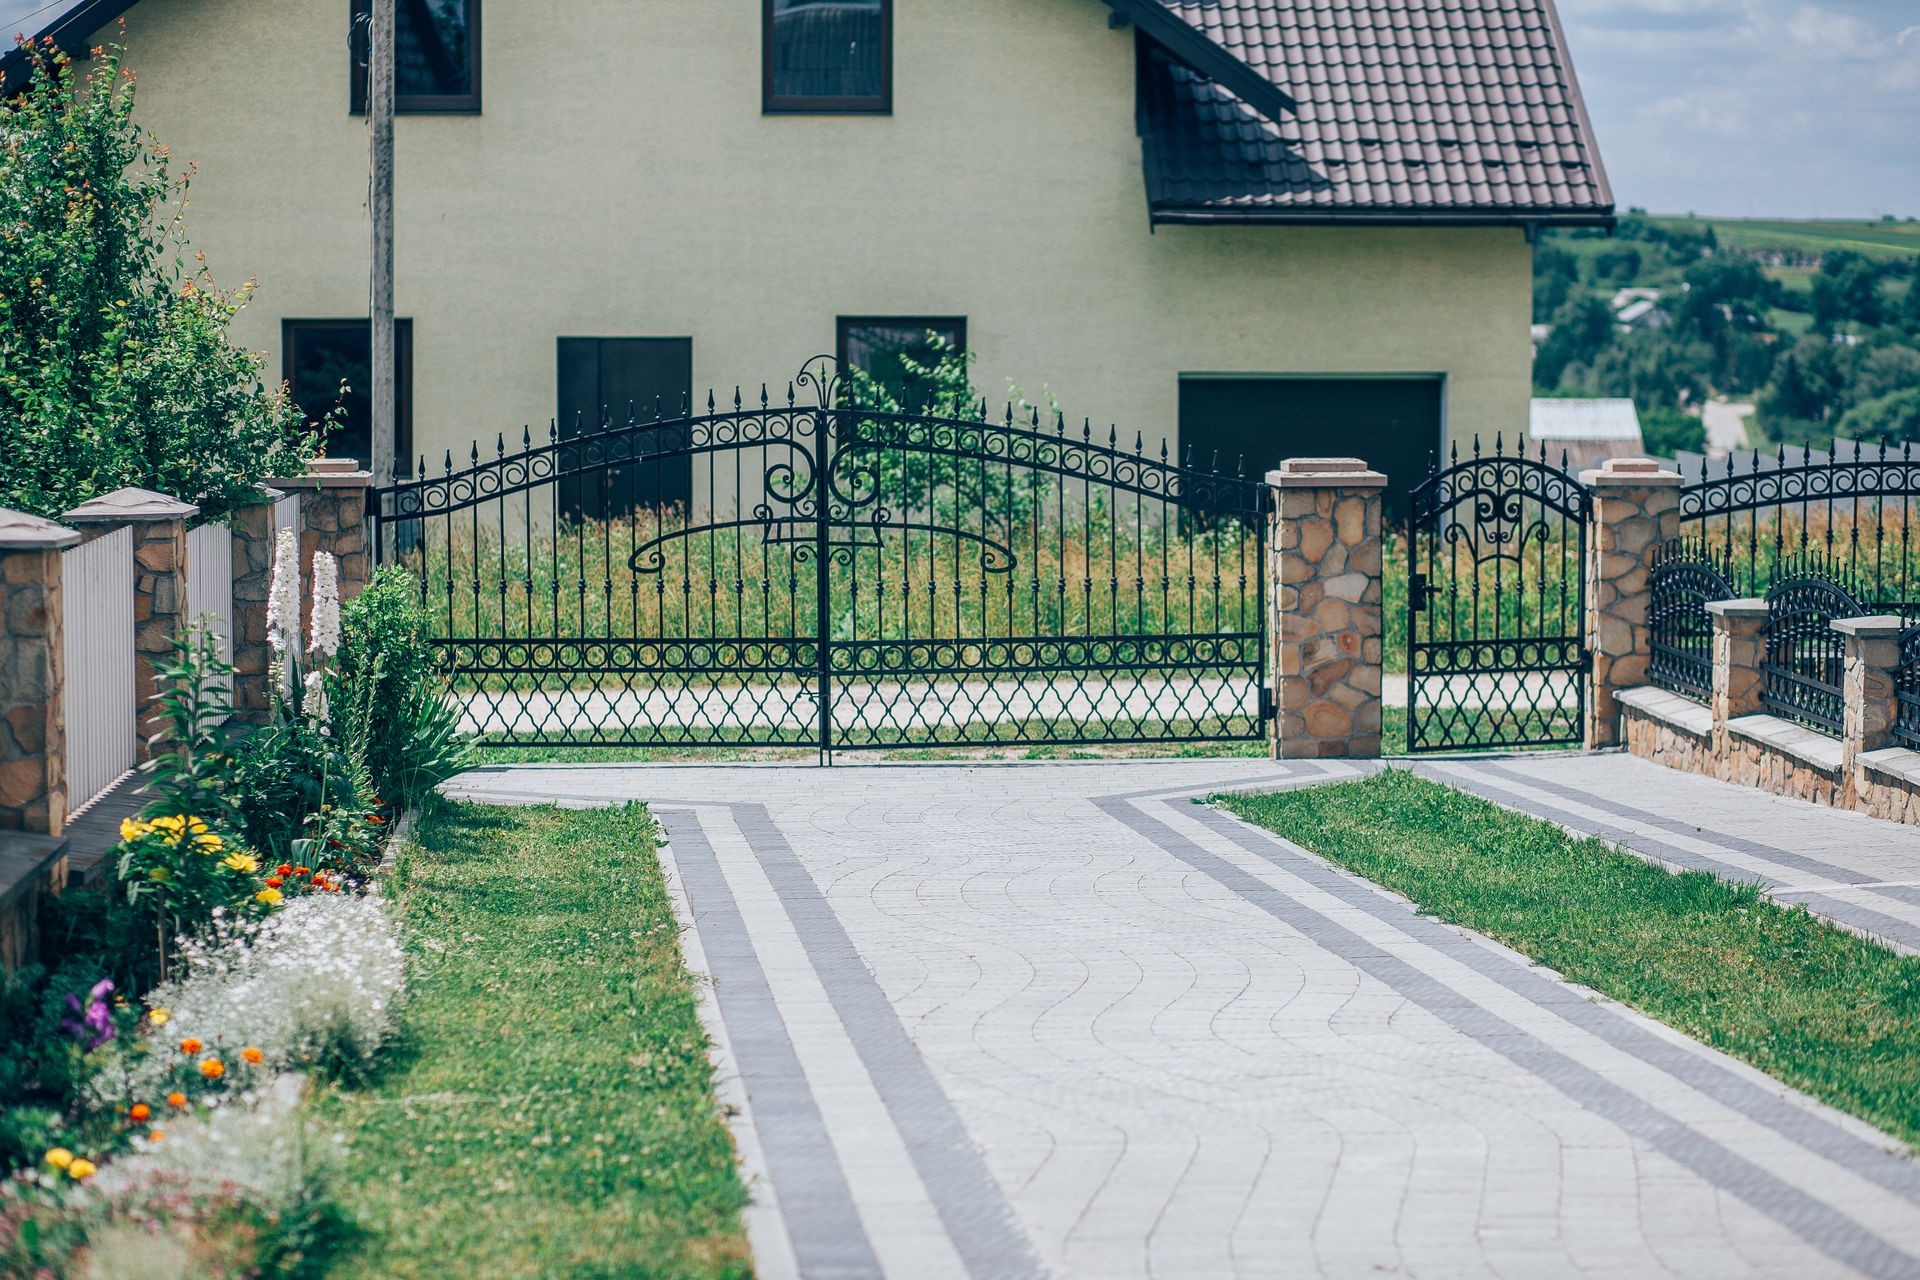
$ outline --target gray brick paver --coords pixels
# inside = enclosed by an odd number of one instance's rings
[[[868,978],[878,1003],[858,1018],[891,1020],[934,1079],[1048,1275],[1106,1280],[1135,1276],[1739,1276],[1895,1275],[1920,1252],[1920,1188],[1865,1164],[1865,1129],[1612,1005],[1597,1004],[1500,947],[1426,921],[1363,882],[1256,856],[1183,802],[1094,800],[1276,778],[1270,761],[964,768],[498,770],[469,775],[455,790],[603,802],[634,797],[724,831],[742,806],[764,806],[813,890],[742,897],[746,921],[793,919],[807,937],[831,922],[851,950],[806,954],[828,985]],[[947,1242],[916,1240],[890,1218],[926,1222],[941,1193],[939,1170],[894,1185],[861,1215],[883,1258],[965,1248],[975,1215],[950,1205]],[[924,1140],[928,1107],[810,1075],[850,1120],[835,1142],[865,1143]],[[847,1015],[823,1003],[780,1009],[814,1043]],[[1300,911],[1279,921],[1246,895],[1248,884],[1289,895]],[[756,958],[708,950],[723,997],[727,968]],[[1162,830],[1190,844],[1192,857],[1142,833]]]

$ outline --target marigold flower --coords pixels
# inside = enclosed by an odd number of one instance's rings
[[[249,855],[241,853],[234,853],[222,860],[222,865],[242,874],[252,874],[258,870],[259,864],[257,859]]]
[[[83,1158],[75,1158],[67,1168],[68,1175],[75,1180],[83,1180],[93,1175],[96,1171],[96,1167],[93,1162]]]
[[[166,1025],[170,1018],[170,1012],[164,1008],[149,1009],[148,1018],[151,1025],[157,1028]]]
[[[266,877],[264,883],[269,888],[279,888],[285,883],[283,878],[278,875]]]
[[[199,1072],[209,1080],[219,1080],[225,1073],[225,1066],[219,1059],[210,1057],[201,1061],[198,1066]]]
[[[151,1109],[146,1103],[135,1103],[129,1111],[129,1118],[136,1123],[143,1123],[151,1118]]]
[[[199,1053],[203,1047],[203,1042],[196,1038],[189,1037],[180,1042],[180,1049],[183,1054],[192,1055]]]
[[[270,906],[279,904],[284,896],[278,888],[267,887],[255,895],[256,900]]]
[[[153,1129],[148,1133],[147,1138],[150,1143],[159,1143],[164,1137],[164,1131],[159,1129]]]
[[[242,1049],[242,1057],[247,1063],[256,1065],[262,1062],[264,1057],[263,1053],[258,1047],[248,1046]]]
[[[187,1107],[188,1100],[184,1093],[177,1091],[168,1093],[166,1101],[174,1109],[183,1109]]]
[[[275,870],[277,875],[284,877],[296,874],[292,865],[283,863],[278,865]]]
[[[70,1166],[75,1157],[71,1151],[65,1148],[57,1147],[48,1151],[44,1158],[46,1163],[57,1169],[64,1169]]]
[[[294,870],[294,875],[304,877],[312,874],[311,870],[305,866],[297,866]]]

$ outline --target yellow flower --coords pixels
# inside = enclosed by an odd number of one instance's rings
[[[277,905],[282,901],[283,895],[280,890],[273,888],[266,888],[255,895],[256,900],[267,905]]]
[[[96,1166],[89,1160],[82,1158],[75,1158],[67,1168],[68,1175],[75,1180],[83,1180],[93,1175],[96,1171]]]
[[[170,1011],[162,1008],[150,1009],[148,1014],[149,1022],[155,1027],[164,1026],[170,1018]]]
[[[72,1152],[65,1148],[56,1147],[48,1151],[44,1158],[46,1163],[57,1169],[64,1169],[70,1166],[75,1158]]]
[[[131,841],[145,834],[149,828],[146,824],[132,818],[126,818],[120,823],[119,832],[122,840]]]
[[[258,870],[259,864],[255,857],[242,853],[237,852],[230,855],[223,860],[223,865],[235,871],[245,874],[252,874]]]
[[[204,853],[211,853],[216,852],[224,848],[224,840],[216,834],[209,833],[196,837],[194,842]]]

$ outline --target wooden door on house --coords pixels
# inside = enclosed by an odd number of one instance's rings
[[[640,337],[562,337],[558,339],[558,431],[563,441],[595,432],[678,417],[691,392],[691,338]],[[689,504],[692,494],[692,458],[682,454],[609,468],[598,474],[562,479],[558,495],[562,514],[591,519],[619,518],[640,507],[657,508]],[[633,434],[635,448],[618,452],[643,454],[658,446],[641,425]],[[672,434],[661,432],[662,443]]]
[[[1262,476],[1286,458],[1304,456],[1358,457],[1390,478],[1386,501],[1390,521],[1405,515],[1407,493],[1430,474],[1443,445],[1442,380],[1437,377],[1378,378],[1190,375],[1181,378],[1179,413],[1180,446],[1184,460],[1190,447],[1194,465],[1219,467],[1230,472],[1242,463],[1248,476]]]

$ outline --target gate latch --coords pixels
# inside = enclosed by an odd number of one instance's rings
[[[1429,595],[1434,592],[1426,574],[1418,572],[1411,572],[1408,581],[1408,606],[1411,613],[1423,612],[1427,606]]]

